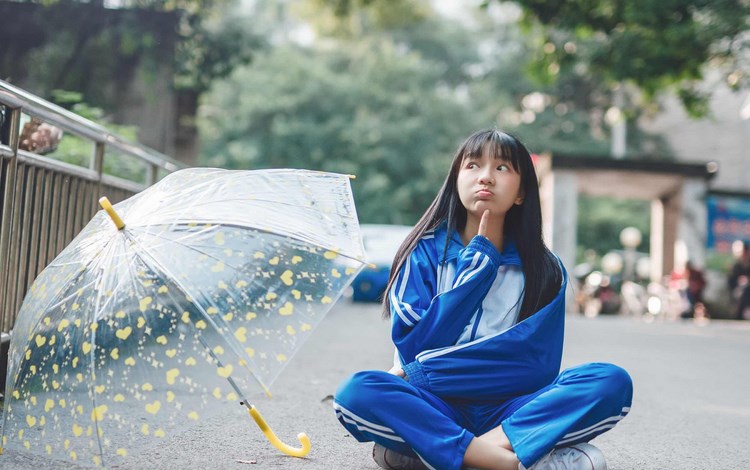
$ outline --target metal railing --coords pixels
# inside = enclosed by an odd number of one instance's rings
[[[131,142],[95,123],[0,80],[0,333],[8,333],[12,328],[24,297],[36,277],[72,240],[98,210],[97,203],[99,197],[105,195],[114,203],[123,200],[157,181],[164,174],[186,166],[148,147]],[[57,149],[72,142],[75,149],[90,146],[90,151],[83,151],[83,166],[61,161],[54,148],[45,155],[29,150],[28,139],[22,138],[30,123],[37,125],[43,123],[50,129],[61,131]],[[141,181],[108,175],[107,165],[116,160],[128,160],[135,176],[141,176]]]

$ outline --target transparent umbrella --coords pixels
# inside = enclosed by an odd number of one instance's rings
[[[267,390],[291,357],[364,265],[364,253],[348,176],[300,170],[235,171],[197,168],[178,171],[137,195],[112,207],[104,198],[103,207],[79,235],[36,279],[20,310],[10,345],[2,434],[3,447],[24,449],[78,462],[112,465],[140,446],[158,440],[217,409],[220,404],[242,402],[275,446],[289,455],[304,456],[310,449],[309,439],[300,433],[300,449],[281,443],[248,400],[249,395]]]

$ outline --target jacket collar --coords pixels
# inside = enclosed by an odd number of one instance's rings
[[[457,231],[453,230],[450,234],[450,238],[447,251],[444,255],[446,239],[448,236],[447,222],[443,222],[434,230],[435,246],[441,265],[445,262],[452,261],[456,259],[465,247]],[[504,249],[500,254],[500,265],[511,265],[522,266],[520,258],[515,242],[509,239],[505,241]]]

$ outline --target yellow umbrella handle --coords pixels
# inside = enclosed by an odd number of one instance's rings
[[[311,449],[311,443],[309,437],[304,433],[300,433],[297,437],[302,446],[301,448],[292,447],[282,442],[270,428],[258,411],[254,406],[249,406],[249,413],[270,442],[279,450],[288,455],[295,457],[303,457],[307,455]]]

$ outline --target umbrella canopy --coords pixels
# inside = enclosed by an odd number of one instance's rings
[[[113,207],[114,220],[101,210],[70,245],[38,276],[23,304],[11,339],[3,419],[2,447],[24,449],[78,462],[110,464],[138,448],[208,414],[221,404],[247,400],[245,395],[265,391],[364,264],[364,253],[348,176],[299,170],[233,171],[195,167],[173,173],[157,184]]]

